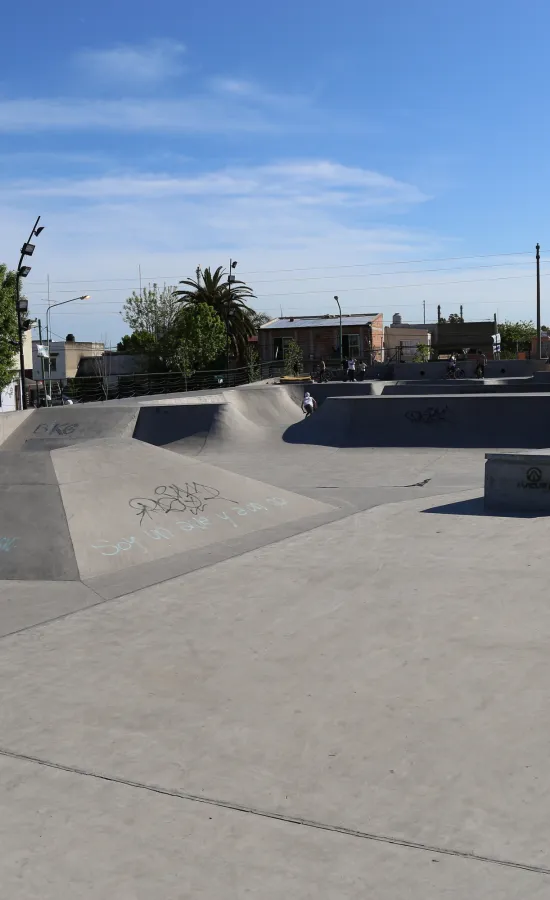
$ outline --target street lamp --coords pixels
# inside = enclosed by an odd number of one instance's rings
[[[238,263],[230,259],[229,268],[227,298],[226,321],[226,357],[227,379],[228,387],[229,385],[229,368],[230,346],[230,334],[229,330],[230,318],[231,290],[231,284],[237,279],[233,272]]]
[[[27,241],[22,246],[19,260],[15,275],[15,299],[18,321],[18,332],[20,364],[21,386],[21,403],[23,411],[27,409],[24,353],[22,320],[21,313],[28,309],[28,303],[25,309],[22,308],[20,300],[20,278],[27,277],[31,270],[31,267],[21,265],[25,256],[32,256],[36,247],[30,240],[35,236],[39,236],[44,229],[44,226],[39,226],[40,216],[38,216]]]
[[[52,308],[74,302],[78,300],[85,300],[90,299],[90,295],[82,295],[77,297],[51,304],[47,307],[46,314],[46,326],[48,338],[48,381],[50,392],[50,399],[51,397],[51,352],[50,354],[51,340],[50,311]],[[46,405],[48,405],[48,393],[46,390]]]
[[[340,358],[341,364],[343,361],[343,349],[342,326],[342,315],[341,308],[338,296],[334,294],[334,299],[338,306],[339,311],[340,329],[339,328],[340,334]]]

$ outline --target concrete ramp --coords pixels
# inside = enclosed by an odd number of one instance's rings
[[[26,419],[35,411],[32,410],[25,411],[17,411],[0,413],[0,448],[10,435],[23,424]]]
[[[107,405],[90,407],[84,403],[70,406],[37,409],[31,411],[24,419],[6,438],[2,444],[2,450],[19,451],[45,451],[60,447],[68,446],[97,438],[116,437],[132,437],[140,409],[133,407],[115,406]]]
[[[366,398],[328,398],[320,409],[310,418],[287,429],[283,438],[289,443],[314,444],[337,447],[440,447],[531,448],[550,446],[550,395],[543,393],[518,395],[436,395],[428,397],[385,396]]]
[[[284,386],[263,386],[259,388],[253,387],[219,393],[205,403],[188,398],[141,405],[134,435],[138,440],[158,446],[169,446],[173,449],[191,455],[199,454],[206,445],[230,446],[249,445],[272,437],[275,430],[278,440],[283,430],[303,417],[300,407],[304,392],[301,388],[294,397]]]
[[[0,584],[12,581],[81,581],[103,597],[112,597],[170,578],[253,546],[259,546],[320,522],[336,512],[329,505],[132,439],[100,439],[42,452],[0,452]]]
[[[21,452],[1,451],[0,456],[0,581],[15,579],[22,581],[34,580],[57,581],[75,580],[80,577],[57,479],[49,453],[38,453],[31,456]]]

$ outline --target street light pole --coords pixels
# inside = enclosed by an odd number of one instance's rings
[[[338,296],[335,294],[334,299],[338,306],[339,311],[340,329],[339,327],[340,341],[340,358],[341,364],[343,361],[343,348],[342,325],[342,315],[341,308]]]
[[[536,243],[536,276],[537,280],[536,287],[537,319],[536,358],[541,360],[541,307],[540,284],[540,244]]]
[[[78,300],[85,300],[90,299],[90,295],[82,295],[80,296],[48,305],[46,312],[46,324],[48,339],[48,384],[50,392],[50,401],[51,399],[51,325],[50,310],[55,307],[74,302]],[[46,405],[49,405],[48,400],[48,393],[46,390]]]
[[[24,353],[23,335],[20,296],[20,278],[28,275],[32,267],[21,265],[25,256],[32,256],[36,245],[31,243],[32,236],[37,236],[42,232],[44,227],[38,225],[41,217],[38,216],[31,231],[28,239],[22,246],[19,260],[15,275],[15,300],[17,313],[21,387],[21,405],[23,410],[27,409],[26,387]]]

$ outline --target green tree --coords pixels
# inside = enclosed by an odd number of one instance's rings
[[[430,347],[425,344],[417,344],[416,352],[413,358],[413,362],[421,363],[428,362],[430,358]]]
[[[7,270],[6,265],[0,263],[0,390],[4,389],[13,380],[17,370],[16,356],[18,348],[18,330],[17,315],[15,307],[15,273]]]
[[[506,359],[516,358],[518,352],[525,352],[531,349],[532,340],[536,335],[536,327],[532,321],[519,321],[514,323],[506,320],[504,323],[499,325],[499,332],[501,336],[501,358]]]
[[[254,347],[250,346],[247,349],[247,374],[249,383],[251,383],[259,380],[261,376],[261,372],[260,357],[257,351]]]
[[[172,370],[177,369],[188,377],[195,371],[204,368],[222,352],[226,345],[226,332],[224,323],[216,312],[207,303],[197,303],[182,308],[178,313],[172,327],[166,336],[166,357],[168,366]]]
[[[139,294],[134,291],[124,304],[122,315],[123,320],[129,325],[133,332],[141,332],[153,336],[158,342],[163,336],[173,325],[179,309],[179,305],[174,296],[174,287],[164,285],[161,289],[159,285],[153,283],[142,290]]]
[[[264,312],[253,312],[253,323],[257,334],[259,331],[261,326],[272,320],[270,316]]]
[[[463,317],[458,313],[453,313],[449,315],[448,319],[448,323],[450,324],[454,324],[463,323],[464,321]]]
[[[284,366],[285,375],[299,375],[303,366],[303,354],[299,345],[298,345],[292,338],[285,349]]]
[[[174,296],[183,307],[204,303],[211,307],[226,324],[232,348],[240,364],[244,364],[249,338],[257,333],[256,322],[257,314],[247,303],[255,297],[251,288],[243,281],[233,281],[229,287],[227,280],[227,273],[221,266],[212,273],[210,268],[205,268],[202,273],[199,269],[195,279],[186,279],[181,281],[182,289],[174,291]]]

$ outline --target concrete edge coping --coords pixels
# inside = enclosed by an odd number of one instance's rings
[[[491,460],[506,461],[518,463],[527,463],[531,464],[538,462],[545,464],[550,463],[550,448],[543,451],[538,449],[532,450],[520,451],[494,452],[485,454],[485,461]]]

